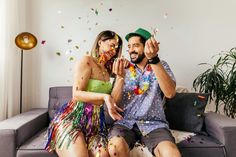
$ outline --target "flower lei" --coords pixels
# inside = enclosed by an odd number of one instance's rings
[[[150,80],[150,74],[152,70],[150,65],[146,65],[148,66],[142,78],[143,82],[142,83],[138,83],[137,80],[137,76],[135,68],[133,64],[130,64],[129,66],[131,81],[131,85],[135,94],[138,95],[145,93],[149,88]]]

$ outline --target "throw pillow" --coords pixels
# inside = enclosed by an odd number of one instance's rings
[[[183,131],[194,132],[196,133],[201,132],[204,120],[204,112],[208,99],[209,94],[191,93],[176,93],[176,95],[174,98],[166,100],[165,109],[166,118],[169,123],[171,129],[181,130]]]

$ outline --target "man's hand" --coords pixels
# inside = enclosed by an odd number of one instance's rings
[[[106,95],[104,98],[104,100],[107,106],[109,115],[111,116],[113,120],[121,120],[123,117],[117,112],[123,112],[123,110],[117,106],[115,102],[111,96],[110,95]]]
[[[122,56],[121,58],[117,58],[114,62],[113,65],[112,72],[118,76],[119,77],[124,78],[125,74],[125,69],[124,71],[125,67],[125,64],[126,62],[124,58]]]
[[[158,55],[159,47],[160,42],[157,41],[152,37],[146,41],[145,46],[144,52],[146,57],[148,58],[146,59],[152,59],[152,58],[157,56]]]

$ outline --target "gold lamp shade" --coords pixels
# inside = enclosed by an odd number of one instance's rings
[[[32,34],[28,32],[24,32],[19,34],[18,34],[15,39],[15,44],[20,48],[24,50],[29,50],[33,48],[37,45],[37,41],[36,37]]]

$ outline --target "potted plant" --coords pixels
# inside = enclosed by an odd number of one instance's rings
[[[211,94],[210,95],[210,101],[214,100],[215,102],[216,108],[215,112],[218,112],[219,106],[220,105],[224,105],[223,107],[224,113],[228,116],[232,118],[236,118],[236,47],[229,50],[231,51],[226,51],[225,53],[219,54],[219,58],[218,58],[216,63],[212,65],[208,63],[201,63],[198,65],[207,65],[210,67],[209,68],[198,76],[197,77],[193,82],[193,88],[197,91],[207,93]]]

